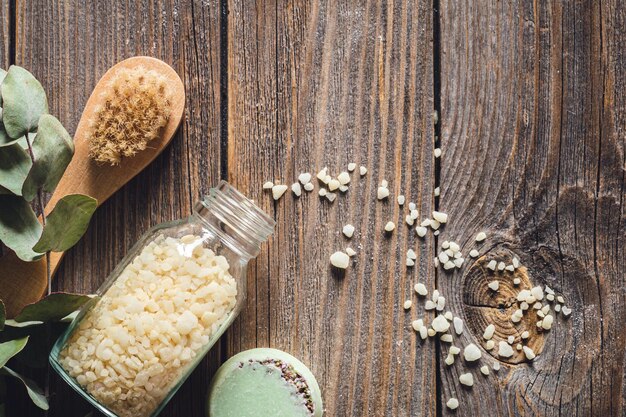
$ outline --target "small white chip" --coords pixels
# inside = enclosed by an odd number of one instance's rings
[[[521,282],[520,278],[514,278],[513,282],[514,286],[515,284],[516,286],[520,284]]]
[[[523,350],[526,357],[529,361],[532,361],[536,356],[534,352],[531,348],[527,346],[523,346]]]
[[[511,357],[514,353],[513,348],[507,343],[503,341],[500,341],[498,345],[498,354],[500,357],[507,358]]]
[[[489,288],[494,291],[498,291],[499,287],[499,281],[495,280],[490,282],[489,281],[488,286]]]
[[[353,225],[349,224],[348,224],[344,226],[342,231],[345,236],[349,238],[352,238],[355,230],[355,228]]]
[[[411,267],[415,265],[415,261],[412,259],[407,257],[405,263],[407,267]]]
[[[274,184],[273,182],[269,181],[264,183],[262,188],[265,190],[269,190],[273,188]]]
[[[326,195],[327,200],[331,202],[332,204],[336,198],[336,194],[331,192],[327,192]]]
[[[326,180],[328,167],[324,167],[323,169],[319,171],[317,175],[316,174],[317,179],[325,183],[326,183],[325,178]]]
[[[505,269],[506,265],[505,263],[501,261],[501,262],[498,263],[497,267],[499,271],[503,271]]]
[[[485,349],[488,350],[492,350],[495,346],[495,342],[492,340],[488,340],[485,344]]]
[[[446,223],[448,219],[448,215],[445,213],[437,211],[433,211],[432,214],[433,219],[442,224],[444,224]]]
[[[431,329],[429,329],[425,326],[424,326],[419,329],[421,339],[424,340],[428,337],[428,331]]]
[[[385,188],[388,188],[388,181],[384,179],[381,182],[381,186]]]
[[[475,344],[471,343],[465,347],[463,353],[464,357],[466,361],[471,362],[475,361],[481,358],[482,354],[480,350]]]
[[[417,209],[416,204],[414,202],[410,202],[408,205],[409,210],[412,211]]]
[[[521,338],[525,340],[529,338],[530,335],[528,331],[524,331],[523,333],[522,331]]]
[[[505,268],[505,270],[512,272],[515,269],[513,265],[507,265]]]
[[[310,182],[304,184],[303,189],[309,192],[313,190],[314,188],[314,184]]]
[[[427,232],[427,228],[425,227],[419,226],[415,228],[416,233],[419,237],[423,237],[425,236]]]
[[[418,210],[414,209],[412,210],[410,210],[410,217],[414,220],[415,220],[419,217],[419,213]]]
[[[448,321],[453,321],[454,316],[453,315],[451,311],[446,311],[446,314],[445,312],[444,316]]]
[[[487,237],[485,232],[479,232],[476,236],[475,240],[478,242],[480,242],[486,239],[486,237]]]
[[[449,353],[453,355],[458,355],[461,351],[461,349],[459,347],[455,346],[450,346]]]
[[[348,165],[348,170],[349,172],[353,172],[356,168],[356,163],[352,162],[351,161]]]
[[[289,187],[286,185],[275,185],[272,187],[272,191],[273,199],[275,200],[279,200],[287,190]]]
[[[426,311],[427,310],[434,310],[436,308],[436,304],[431,300],[427,300],[424,307]]]
[[[395,223],[394,223],[390,221],[388,222],[387,222],[384,228],[385,231],[388,232],[392,232],[395,228]]]
[[[339,188],[340,192],[344,193],[348,191],[349,187],[346,185],[341,185]]]
[[[565,302],[564,298],[562,297],[564,296],[559,296],[561,295],[557,296],[557,300],[560,304],[564,304]]]
[[[410,300],[406,300],[403,305],[403,308],[406,310],[410,309],[412,306],[412,301]]]
[[[459,381],[460,383],[469,387],[473,386],[474,382],[473,375],[470,373],[464,373],[466,374],[461,374],[459,377]]]
[[[445,307],[445,299],[443,296],[439,296],[437,302],[436,301],[437,306],[437,308],[436,306],[437,311],[442,311]]]
[[[490,374],[489,367],[485,365],[481,367],[480,370],[481,373],[486,376]]]
[[[454,269],[456,265],[455,264],[454,262],[449,260],[450,261],[445,262],[443,265],[444,270],[449,270]]]
[[[495,271],[497,264],[498,263],[494,260],[492,260],[487,264],[487,268],[493,271]]]
[[[516,338],[512,335],[510,335],[509,337],[508,335],[507,341],[509,345],[512,345],[514,343],[515,339]]]
[[[516,346],[516,350],[521,351],[523,347],[524,346],[520,343],[519,342]]]
[[[454,410],[457,408],[458,408],[459,404],[458,400],[455,398],[451,398],[447,401],[446,405],[449,409]]]
[[[537,287],[533,287],[530,292],[532,296],[534,296],[536,300],[542,300],[544,295],[543,290],[540,286],[535,286]]]
[[[434,337],[437,333],[434,329],[430,328],[428,328],[427,333],[429,337]]]
[[[349,183],[350,181],[350,177],[349,173],[344,171],[345,172],[341,172],[337,177],[338,182],[339,181],[341,185],[345,185]]]
[[[495,327],[493,324],[489,324],[485,329],[484,331],[483,338],[486,340],[490,340],[493,336],[495,332]]]
[[[520,264],[519,259],[516,257],[515,256],[512,260],[512,264],[515,269],[519,268]]]
[[[435,148],[434,150],[434,154],[435,158],[439,158],[441,156],[442,152],[440,148]]]
[[[404,195],[400,195],[397,197],[397,201],[400,206],[404,205],[405,201],[405,199]]]
[[[413,226],[414,224],[414,220],[410,215],[406,215],[405,219],[406,223],[410,226]]]
[[[454,342],[453,341],[452,335],[448,334],[443,334],[440,339],[443,342],[450,343]]]
[[[292,184],[291,189],[294,195],[298,197],[301,196],[302,192],[301,186],[300,183],[296,182],[297,183]]]
[[[454,317],[453,320],[453,324],[456,334],[459,335],[463,333],[464,328],[464,324],[463,320],[458,317]]]
[[[459,257],[455,259],[454,258],[453,262],[456,268],[461,268],[461,267],[463,264],[465,259],[460,257]]]
[[[497,372],[498,371],[500,370],[500,363],[498,362],[494,362],[493,366],[492,364],[492,369]]]
[[[547,300],[552,302],[553,300],[554,302],[555,298],[554,294],[547,294],[546,297]]]
[[[443,315],[438,315],[433,320],[431,324],[432,327],[436,332],[441,333],[448,331],[450,324],[447,320]]]
[[[336,179],[331,179],[328,184],[328,187],[330,191],[334,191],[336,190],[340,187],[341,183]]]
[[[409,249],[407,252],[406,257],[415,260],[417,259],[417,255],[413,249]]]
[[[440,187],[436,187],[434,190],[434,195],[435,197],[439,197],[440,195]]]
[[[412,321],[412,328],[417,332],[421,331],[420,330],[423,326],[422,320],[416,320]]]
[[[382,200],[387,198],[389,195],[389,189],[384,187],[378,187],[377,192],[377,196],[378,200]]]
[[[331,255],[330,260],[331,263],[334,267],[342,269],[346,269],[349,265],[350,260],[348,255],[346,253],[339,251],[337,251]]]
[[[356,255],[356,251],[350,247],[346,247],[345,251],[348,256],[352,257]]]
[[[313,176],[309,173],[301,173],[298,177],[299,182],[303,185],[305,185],[311,181],[312,177]]]
[[[445,365],[451,366],[454,362],[455,359],[453,355],[449,353],[446,357],[444,361],[447,364]]]
[[[421,296],[426,296],[428,293],[426,286],[422,283],[417,283],[416,285],[415,283],[414,289],[417,294]]]
[[[321,188],[318,193],[320,197],[323,197],[327,195],[327,190],[325,188]]]
[[[362,176],[366,175],[367,171],[367,168],[363,166],[360,166],[360,167],[359,171],[361,176]]]
[[[548,314],[543,318],[541,327],[545,330],[550,330],[552,327],[553,322],[554,318],[552,315]]]
[[[563,306],[561,309],[562,312],[566,317],[570,315],[572,311],[572,310],[566,306]]]
[[[469,252],[469,256],[473,258],[477,258],[479,255],[479,254],[478,250],[474,249],[473,249]]]

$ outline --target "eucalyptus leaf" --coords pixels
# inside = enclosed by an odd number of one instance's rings
[[[23,350],[27,343],[28,343],[29,337],[25,337],[23,338],[9,341],[4,343],[0,343],[0,368],[3,368],[9,360]]]
[[[17,322],[41,321],[45,322],[58,321],[79,308],[92,298],[87,295],[64,293],[52,293],[41,300],[35,303],[27,305],[14,319]]]
[[[48,410],[49,406],[48,402],[42,390],[37,385],[35,382],[29,379],[22,376],[9,368],[5,367],[2,370],[7,374],[12,376],[16,378],[21,381],[27,390],[28,395],[36,406],[44,410]]]
[[[29,174],[32,164],[31,158],[25,150],[18,144],[14,144],[6,147],[0,147],[0,186],[8,190],[15,195],[21,196],[23,186]]]
[[[0,195],[0,240],[8,247],[14,251],[19,258],[25,261],[33,261],[41,258],[43,254],[34,252],[32,248],[40,238],[42,233],[42,227],[31,207],[23,198],[10,195]]]
[[[6,320],[6,310],[3,302],[0,299],[0,331],[4,329],[4,325]]]
[[[87,229],[90,219],[97,207],[97,200],[88,196],[77,194],[68,195],[59,200],[53,210],[47,217],[47,222],[40,239],[33,248],[34,251],[42,253],[50,251],[61,252],[66,251],[78,242]]]
[[[4,79],[6,76],[7,72],[4,70],[0,68],[0,88],[1,88],[2,83]],[[0,93],[0,106],[1,108],[3,103],[2,101],[2,97]],[[1,116],[0,118],[1,120]]]
[[[5,129],[11,138],[17,139],[23,136],[27,133],[37,130],[38,123],[42,114],[48,113],[48,106],[45,92],[37,79],[29,71],[17,66],[11,66],[0,88],[3,102],[3,121]]]
[[[52,115],[45,114],[40,117],[37,133],[32,143],[32,149],[35,161],[23,185],[22,194],[29,202],[36,196],[37,190],[41,187],[48,192],[53,192],[61,178],[74,153],[74,145],[71,137],[59,121]]]

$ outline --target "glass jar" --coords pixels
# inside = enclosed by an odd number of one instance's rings
[[[50,362],[60,376],[101,412],[108,416],[132,417],[156,416],[170,399],[239,313],[246,296],[246,270],[248,262],[259,254],[261,244],[273,233],[275,222],[252,202],[223,180],[204,200],[196,204],[192,215],[187,219],[159,225],[149,230],[130,251],[101,286],[94,298],[84,306],[63,335],[57,340],[50,354]]]

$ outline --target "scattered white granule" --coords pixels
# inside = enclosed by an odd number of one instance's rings
[[[450,324],[447,320],[443,315],[437,315],[437,317],[432,321],[431,325],[434,330],[439,333],[443,333],[447,331],[449,329],[450,325]]]
[[[514,278],[513,283],[513,284],[517,286],[521,283],[521,279],[519,278]]]
[[[500,370],[500,363],[498,362],[494,362],[492,366],[492,369],[497,372],[498,371]]]
[[[272,191],[273,199],[275,200],[279,200],[287,190],[289,187],[286,185],[275,185],[272,187]]]
[[[527,346],[523,346],[522,348],[524,353],[526,357],[529,361],[532,361],[536,356],[534,352],[531,348]]]
[[[341,185],[345,185],[349,183],[350,181],[350,177],[349,173],[344,171],[339,174],[337,178]]]
[[[461,351],[459,347],[455,346],[450,346],[449,353],[453,355],[458,355]]]
[[[566,306],[563,306],[561,309],[562,313],[567,317],[571,314],[572,310]]]
[[[274,184],[273,182],[269,181],[267,182],[265,182],[262,187],[265,190],[269,190],[273,188]]]
[[[411,267],[415,265],[415,261],[412,259],[407,257],[405,263],[407,267]]]
[[[404,205],[405,201],[405,197],[404,195],[400,195],[397,197],[397,201],[400,206]]]
[[[459,377],[459,381],[460,383],[469,387],[473,386],[474,382],[473,375],[470,373],[464,373],[466,374],[461,374]]]
[[[488,340],[485,344],[485,349],[488,350],[492,350],[495,346],[495,342],[492,340]]]
[[[463,333],[464,328],[464,324],[463,320],[458,317],[454,317],[453,320],[453,324],[456,334],[459,335]]]
[[[388,188],[384,187],[380,186],[382,187],[378,187],[377,192],[377,196],[378,200],[382,200],[388,198],[389,194],[390,193]]]
[[[406,310],[410,309],[412,306],[412,301],[410,300],[406,300],[403,305],[403,308]]]
[[[292,184],[291,189],[294,195],[298,197],[301,196],[302,192],[301,186],[300,183],[296,182],[297,183]]]
[[[437,211],[433,211],[432,214],[433,219],[442,224],[446,223],[448,219],[448,215],[445,213]]]
[[[482,355],[480,350],[475,344],[471,343],[465,347],[464,350],[463,354],[466,361],[471,362],[475,361],[481,358]]]
[[[353,172],[356,168],[357,164],[353,162],[350,162],[348,165],[348,170],[349,172]]]
[[[441,156],[442,152],[440,148],[435,148],[434,150],[434,154],[435,158],[439,158]]]
[[[322,197],[326,196],[328,192],[327,191],[325,188],[321,188],[318,193],[320,197]]]
[[[309,192],[313,190],[314,188],[314,184],[310,182],[304,184],[303,189]]]
[[[349,224],[348,224],[344,226],[342,230],[343,234],[348,238],[352,238],[355,230],[355,228],[353,225]]]
[[[519,259],[516,257],[515,256],[512,260],[512,264],[515,269],[519,268],[520,264]]]
[[[495,327],[493,324],[489,324],[485,329],[484,331],[483,338],[486,340],[490,340],[493,336],[495,332]]]
[[[479,254],[478,250],[474,249],[473,249],[469,252],[469,256],[473,258],[477,258],[479,255]]]
[[[349,261],[350,261],[349,257],[346,253],[339,251],[337,251],[331,255],[330,260],[331,263],[334,267],[342,269],[346,269],[349,265]]]
[[[552,315],[548,314],[543,318],[541,327],[545,330],[550,330],[552,327],[553,322],[554,318]]]
[[[435,197],[439,197],[440,195],[440,187],[436,187],[434,190],[434,195]]]
[[[335,179],[331,179],[328,184],[328,187],[330,191],[334,191],[338,189],[339,188],[341,184],[339,180]]]
[[[475,238],[476,242],[480,242],[485,240],[486,238],[487,237],[485,232],[479,232],[476,236]]]
[[[514,353],[513,348],[507,343],[503,341],[500,341],[498,345],[498,354],[500,357],[507,358],[511,357]]]
[[[497,267],[499,271],[503,271],[505,269],[506,265],[505,263],[501,261],[501,262],[498,263]]]
[[[423,283],[417,283],[414,288],[416,293],[421,296],[425,296],[428,294],[428,290],[427,289]]]
[[[385,231],[388,232],[392,232],[395,228],[395,223],[394,223],[390,221],[388,222],[387,222],[384,228]]]
[[[514,343],[515,339],[516,338],[512,335],[510,335],[509,337],[508,335],[507,341],[509,345],[512,345]]]
[[[446,405],[449,409],[454,410],[457,408],[458,408],[459,404],[458,400],[455,398],[451,398],[447,401]]]
[[[488,286],[489,288],[494,291],[498,291],[499,287],[499,281],[495,280],[490,282],[489,281]]]
[[[301,173],[298,177],[299,182],[303,185],[307,185],[306,184],[311,182],[312,176],[310,173]]]
[[[415,260],[417,259],[417,255],[413,249],[409,249],[407,252],[406,257]]]
[[[356,251],[350,247],[346,247],[345,251],[348,256],[352,257],[356,255]]]
[[[489,367],[485,365],[481,367],[480,370],[481,373],[486,376],[490,374]]]
[[[487,268],[493,271],[495,271],[497,265],[497,261],[493,260],[492,260],[487,264]]]
[[[344,193],[348,191],[349,187],[346,185],[341,185],[339,188],[340,192]]]
[[[361,176],[362,176],[366,175],[367,171],[368,171],[366,167],[364,166],[360,166],[360,167],[359,171]]]
[[[419,237],[423,237],[425,236],[427,232],[427,228],[425,227],[420,226],[415,228],[416,233]]]
[[[450,343],[454,342],[453,341],[452,335],[448,334],[443,334],[440,339],[443,342]]]
[[[336,194],[331,192],[329,192],[325,194],[327,200],[332,203],[336,198]]]
[[[327,174],[328,169],[329,168],[325,167],[321,170],[320,170],[316,176],[318,180],[319,180],[322,182],[327,184],[326,178],[327,180],[328,172]]]
[[[451,366],[453,364],[455,359],[453,355],[449,353],[445,359],[444,362],[447,364],[445,365]]]

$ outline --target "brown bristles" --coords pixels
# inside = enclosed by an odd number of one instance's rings
[[[170,115],[171,107],[172,93],[168,87],[168,79],[155,71],[139,66],[131,69],[122,68],[111,79],[107,88],[101,97],[104,104],[95,111],[94,119],[90,120],[87,135],[90,142],[90,157],[97,162],[118,165],[123,157],[130,157],[147,148],[150,141],[159,137],[161,129],[166,125]]]

